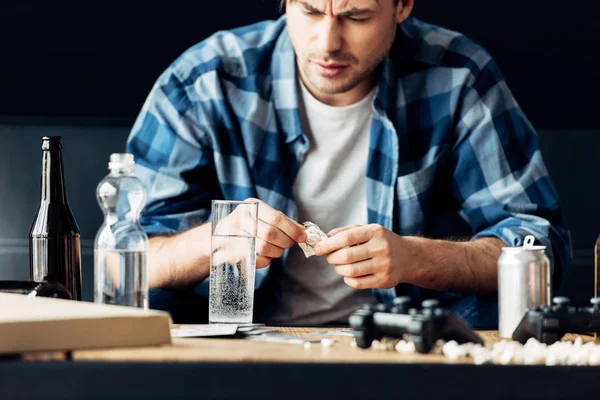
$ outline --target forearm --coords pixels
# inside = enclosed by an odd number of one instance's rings
[[[410,237],[414,245],[413,260],[416,260],[410,268],[408,276],[408,282],[419,286],[430,289],[454,292],[464,292],[482,294],[493,293],[497,291],[497,261],[505,244],[500,239],[489,237],[471,241],[459,242],[443,240],[435,240],[418,237]]]
[[[201,281],[210,275],[210,224],[205,224],[173,236],[157,236],[150,238],[148,257],[149,288],[168,287],[185,287]]]

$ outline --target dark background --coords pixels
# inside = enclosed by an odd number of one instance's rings
[[[0,4],[0,184],[3,190],[0,199],[0,279],[24,279],[28,278],[27,235],[39,198],[40,138],[45,135],[63,135],[67,185],[72,208],[82,231],[84,262],[84,298],[91,299],[93,238],[103,216],[95,200],[95,187],[105,174],[109,153],[123,151],[128,132],[156,78],[180,53],[213,32],[279,16],[277,0],[249,0],[141,2],[137,1],[40,2],[3,0]],[[598,207],[600,200],[598,156],[600,148],[600,100],[600,60],[596,53],[600,48],[600,7],[597,1],[585,0],[557,3],[534,0],[521,1],[491,0],[416,0],[414,14],[424,20],[463,32],[486,47],[498,63],[517,100],[538,131],[545,161],[558,189],[573,235],[575,258],[563,290],[579,302],[592,295],[592,247],[600,229]]]
[[[131,123],[156,78],[182,51],[219,29],[225,29],[278,16],[277,0],[254,0],[188,1],[174,0],[157,3],[134,1],[42,2],[4,0],[0,6],[0,89],[0,116],[74,116],[122,118]],[[593,0],[577,0],[556,4],[538,0],[515,1],[487,0],[415,0],[414,14],[424,20],[463,32],[484,45],[496,59],[521,105],[537,128],[597,128],[600,124],[597,96],[600,89],[599,33],[600,4]]]

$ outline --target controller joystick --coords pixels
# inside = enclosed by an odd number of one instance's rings
[[[397,314],[407,314],[409,313],[410,305],[412,301],[409,297],[405,296],[402,296],[394,298],[393,302],[394,306],[392,307],[391,312]]]

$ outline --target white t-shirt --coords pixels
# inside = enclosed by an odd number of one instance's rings
[[[312,96],[301,82],[299,109],[305,133],[310,143],[310,148],[295,180],[293,190],[298,209],[298,222],[310,221],[318,225],[326,233],[335,228],[351,224],[367,224],[366,175],[373,101],[375,89],[357,103],[342,107],[334,107],[322,103]],[[345,284],[342,277],[336,273],[334,267],[328,264],[325,257],[311,257],[307,259],[299,246],[295,245],[291,249],[279,282],[281,297],[277,299],[277,308],[271,322],[290,325],[316,325],[328,323],[347,323],[348,316],[359,307],[375,300],[372,290],[356,290]]]

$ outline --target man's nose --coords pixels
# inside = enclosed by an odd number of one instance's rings
[[[342,38],[339,23],[336,18],[327,17],[320,20],[317,39],[317,45],[320,51],[327,54],[335,52],[339,50],[342,43]]]

